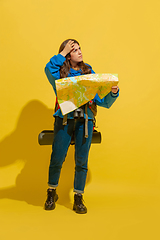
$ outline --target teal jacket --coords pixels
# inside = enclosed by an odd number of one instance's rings
[[[46,65],[45,70],[46,75],[53,88],[56,95],[57,96],[55,80],[60,79],[60,68],[63,64],[66,59],[65,57],[60,54],[57,55],[53,56],[50,60]],[[110,108],[112,104],[113,104],[119,95],[119,90],[117,94],[111,93],[113,92],[108,93],[105,97],[101,99],[99,98],[98,94],[96,94],[93,100],[97,105],[102,107],[109,108]],[[78,71],[71,68],[70,71],[70,72],[67,77],[72,77],[82,75],[82,73],[81,69],[79,70]],[[88,106],[87,113],[88,111],[88,119],[94,119],[93,113],[92,112]],[[54,116],[58,116],[61,118],[63,118],[62,112],[59,108],[55,113]],[[70,119],[74,119],[73,112],[69,113],[68,112],[67,118]],[[93,74],[95,73],[90,65],[86,64],[87,65],[91,68],[91,73]],[[84,119],[85,117],[85,112],[84,114]]]

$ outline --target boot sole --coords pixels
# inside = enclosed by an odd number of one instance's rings
[[[80,212],[74,207],[73,206],[73,211],[74,211],[79,214],[83,214],[87,213],[87,210],[82,212]]]

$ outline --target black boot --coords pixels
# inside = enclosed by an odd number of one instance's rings
[[[77,212],[76,213],[82,214],[87,213],[87,209],[83,203],[83,198],[82,194],[78,193],[79,194],[75,194],[74,197],[74,201],[73,210]]]
[[[47,192],[47,196],[48,194],[47,199],[45,203],[44,209],[47,210],[53,210],[55,207],[55,203],[58,199],[58,196],[56,192],[56,189],[48,189]]]

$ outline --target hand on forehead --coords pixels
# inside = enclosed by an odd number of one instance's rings
[[[75,52],[73,51],[80,49],[80,47],[76,42],[75,44],[74,42],[73,47],[71,51],[71,52]]]

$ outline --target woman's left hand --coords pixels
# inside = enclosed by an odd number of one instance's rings
[[[116,94],[118,91],[119,90],[118,86],[112,86],[112,87],[111,91]]]

